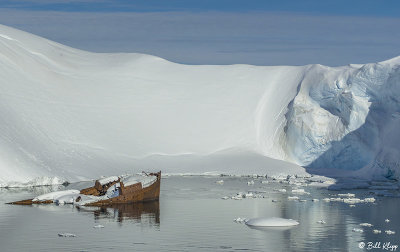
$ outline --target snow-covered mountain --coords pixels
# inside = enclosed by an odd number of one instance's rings
[[[25,182],[40,176],[58,176],[75,180],[139,169],[187,173],[219,172],[240,174],[263,173],[298,173],[305,172],[298,165],[318,169],[360,170],[369,175],[399,177],[400,123],[400,57],[374,64],[354,65],[333,68],[319,65],[265,67],[245,65],[229,65],[225,66],[205,65],[196,66],[176,64],[153,56],[138,54],[98,54],[77,50],[24,32],[0,25],[0,184],[15,181]]]

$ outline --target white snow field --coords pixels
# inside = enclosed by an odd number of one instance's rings
[[[165,173],[198,174],[210,173],[241,174],[305,174],[303,166],[319,171],[357,171],[358,176],[399,178],[400,122],[400,57],[374,64],[344,66],[335,68],[318,65],[297,66],[205,65],[185,65],[173,63],[157,57],[140,54],[98,54],[77,50],[0,24],[0,186],[41,181],[40,177],[57,177],[56,181],[66,180],[71,181],[114,175],[133,170],[161,170]]]

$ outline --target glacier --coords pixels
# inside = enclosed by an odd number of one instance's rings
[[[27,183],[41,177],[55,177],[75,181],[143,169],[162,170],[167,173],[196,174],[222,173],[229,174],[304,174],[308,171],[322,174],[331,171],[335,174],[346,172],[355,176],[400,179],[400,136],[398,132],[400,120],[400,57],[377,63],[336,67],[317,65],[293,66],[213,65],[189,65],[177,64],[154,56],[132,53],[93,53],[79,50],[0,24],[0,186],[15,183]]]

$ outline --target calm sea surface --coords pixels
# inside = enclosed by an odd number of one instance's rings
[[[391,251],[385,249],[384,245],[400,245],[400,198],[378,197],[376,203],[362,203],[352,207],[342,202],[323,202],[323,198],[337,197],[337,193],[354,192],[358,198],[371,197],[368,190],[334,191],[312,187],[302,187],[311,195],[297,195],[306,202],[288,200],[287,196],[294,196],[290,193],[291,185],[276,183],[263,184],[261,179],[231,177],[171,176],[162,179],[160,201],[117,208],[78,208],[71,205],[22,206],[8,205],[3,203],[29,198],[54,190],[65,190],[65,187],[40,187],[28,190],[0,189],[0,251],[186,251]],[[266,217],[279,217],[299,220],[300,225],[290,228],[253,228],[232,221],[239,217],[243,218]],[[264,198],[248,198],[240,200],[222,200],[223,196],[232,196],[239,192],[250,192]],[[71,184],[66,188],[81,188],[91,185],[88,183]],[[368,250],[368,242],[381,242],[376,247]],[[72,233],[77,237],[59,237],[58,233]],[[359,223],[372,223],[374,227],[361,227]],[[392,230],[397,233],[389,236],[384,230]],[[373,234],[372,229],[382,230],[382,234]],[[355,228],[364,229],[363,233],[351,231]],[[287,189],[288,193],[277,192],[276,189]],[[221,179],[225,180],[222,185],[215,183]],[[246,185],[250,180],[254,180],[254,185]],[[365,243],[365,248],[359,248],[361,242]],[[321,200],[318,202],[312,202],[313,197]],[[325,220],[325,224],[316,223],[320,220]],[[100,224],[105,228],[93,228]],[[384,219],[391,219],[387,224]]]

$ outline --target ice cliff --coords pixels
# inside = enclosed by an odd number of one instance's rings
[[[374,64],[342,66],[333,68],[319,65],[266,67],[245,65],[214,66],[210,65],[180,65],[153,56],[138,54],[98,54],[77,50],[0,24],[0,185],[15,181],[25,182],[41,176],[56,176],[76,180],[127,171],[133,167],[185,173],[209,172],[240,173],[247,174],[272,171],[301,172],[298,165],[315,170],[324,169],[353,170],[364,176],[384,176],[399,179],[400,121],[400,69],[400,57]]]

